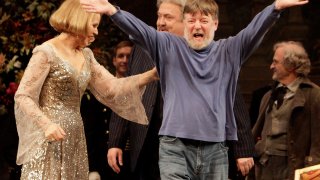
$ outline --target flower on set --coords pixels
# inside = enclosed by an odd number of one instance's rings
[[[18,88],[18,83],[12,82],[10,82],[8,88],[7,87],[6,92],[8,95],[12,95],[13,96],[14,95]]]

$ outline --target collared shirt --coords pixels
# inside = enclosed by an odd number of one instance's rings
[[[301,77],[297,77],[295,80],[288,85],[286,87],[288,88],[286,93],[284,97],[285,102],[288,99],[292,98],[296,92],[299,87],[299,86],[303,80]],[[278,88],[285,85],[282,85],[284,84],[279,83],[277,87]]]

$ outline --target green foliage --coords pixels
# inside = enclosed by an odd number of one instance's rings
[[[13,113],[13,97],[19,82],[23,74],[23,71],[27,64],[30,58],[32,50],[36,45],[54,36],[55,32],[51,30],[48,21],[49,16],[56,7],[56,4],[61,2],[59,1],[55,1],[47,2],[43,1],[19,0],[2,0],[0,8],[0,27],[1,25],[0,34],[0,78],[0,115],[8,113]]]

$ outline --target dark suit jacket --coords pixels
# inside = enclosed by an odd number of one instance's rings
[[[253,136],[251,132],[251,126],[249,113],[242,95],[240,92],[239,86],[238,85],[236,92],[234,106],[234,113],[236,121],[237,127],[237,129],[238,141],[233,141],[228,143],[229,147],[229,178],[234,179],[241,179],[241,173],[237,172],[236,159],[240,158],[249,157],[254,157],[254,141]]]
[[[288,155],[289,179],[294,179],[294,171],[295,169],[313,165],[320,163],[320,137],[319,133],[320,127],[320,88],[308,79],[304,79],[304,81],[300,85],[293,98],[293,104],[291,108],[292,110],[291,118],[289,121],[288,133],[287,137]],[[253,129],[253,135],[256,140],[260,139],[264,124],[265,120],[265,113],[268,106],[269,98],[270,100],[271,91],[269,91],[263,98],[261,102],[260,111],[257,121]]]
[[[110,169],[107,165],[106,155],[107,147],[107,142],[108,136],[106,132],[108,128],[106,121],[110,118],[111,110],[98,101],[89,91],[87,91],[82,98],[80,110],[83,121],[86,138],[88,158],[89,164],[89,171],[98,171],[102,179],[108,179]]]
[[[117,115],[113,113],[110,120],[109,129],[110,130],[109,137],[109,148],[116,147],[124,149],[125,144],[127,139],[126,135],[129,131],[130,147],[130,158],[131,168],[133,172],[136,167],[138,159],[147,138],[151,138],[153,139],[147,142],[154,142],[156,145],[154,153],[158,156],[158,132],[161,124],[162,116],[162,106],[157,102],[160,94],[158,82],[154,82],[147,85],[142,101],[146,111],[147,116],[149,121],[149,125],[145,126],[127,121],[123,119]],[[141,73],[151,69],[155,66],[150,56],[143,50],[137,46],[134,46],[131,56],[129,60],[129,69],[128,76],[133,75]],[[157,115],[154,114],[156,108],[157,110]],[[154,168],[158,168],[158,164],[156,164]]]

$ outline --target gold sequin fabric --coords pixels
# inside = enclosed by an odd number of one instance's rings
[[[52,142],[45,141],[34,151],[30,160],[26,163],[23,166],[21,179],[26,179],[30,180],[35,179],[43,179],[53,180],[58,179],[75,180],[88,179],[88,167],[87,152],[83,124],[80,113],[80,107],[81,97],[88,84],[90,73],[89,64],[87,61],[79,74],[68,62],[54,56],[54,53],[48,53],[53,56],[53,57],[49,64],[50,65],[50,69],[41,89],[39,100],[39,107],[43,114],[51,120],[51,122],[59,124],[67,134],[64,140]],[[47,45],[48,51],[52,50]]]
[[[97,99],[105,105],[124,118],[131,121],[143,124],[147,124],[147,117],[141,99],[145,87],[139,87],[140,76],[138,75],[125,78],[116,78],[108,71],[96,61],[91,50],[87,48],[83,49],[83,54],[86,60],[80,72],[78,72],[65,60],[57,56],[54,47],[48,42],[36,47],[33,51],[33,54],[26,69],[15,96],[15,114],[19,139],[17,159],[17,164],[23,164],[21,179],[43,179],[54,180],[58,179],[67,180],[77,180],[88,179],[88,165],[86,145],[83,124],[80,112],[80,107],[81,97],[87,87]],[[50,123],[54,123],[59,124],[66,133],[65,139],[61,141],[57,141],[49,143],[46,139],[44,132]]]

